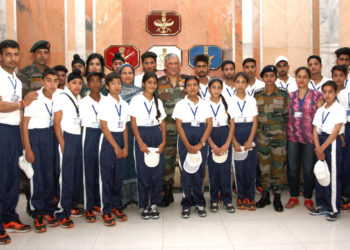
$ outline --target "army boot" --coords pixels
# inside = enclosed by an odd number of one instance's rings
[[[260,199],[256,204],[256,207],[259,208],[263,208],[267,205],[270,205],[270,203],[271,205],[270,196],[269,192],[265,191],[264,190]]]
[[[274,198],[273,205],[276,212],[283,212],[283,206],[281,202],[281,194],[277,193],[275,195],[274,193]]]

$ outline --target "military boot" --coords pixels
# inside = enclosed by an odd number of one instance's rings
[[[277,193],[275,195],[274,193],[274,198],[273,205],[276,212],[283,212],[283,206],[281,202],[281,194]]]
[[[259,208],[263,208],[267,205],[270,205],[271,204],[270,197],[270,193],[266,191],[263,191],[262,195],[260,199],[256,204],[256,207]]]
[[[164,184],[163,186],[162,195],[163,200],[161,205],[159,206],[162,207],[167,207],[171,204],[170,203],[168,200],[169,186],[168,184]]]

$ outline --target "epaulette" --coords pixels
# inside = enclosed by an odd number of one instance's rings
[[[281,87],[277,87],[278,89],[287,93],[288,93],[288,90],[285,88]]]
[[[265,88],[263,87],[261,88],[260,88],[256,90],[255,89],[255,94],[259,93],[263,91],[264,91]]]

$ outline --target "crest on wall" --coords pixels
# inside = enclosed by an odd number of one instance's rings
[[[179,14],[175,11],[168,11],[162,10],[164,11],[153,11],[149,13],[146,17],[146,31],[150,34],[156,36],[174,36],[180,32],[181,30],[181,18]]]
[[[189,51],[189,64],[193,69],[194,67],[194,57],[199,54],[204,54],[209,56],[209,68],[212,69],[216,69],[220,67],[222,63],[222,59],[223,55],[222,49],[217,46],[213,45],[194,45]]]
[[[116,52],[119,52],[121,55],[125,60],[125,62],[131,65],[135,68],[139,66],[139,50],[135,47],[131,45],[110,45],[104,52],[105,64],[108,69],[112,70],[112,61]]]
[[[179,58],[181,64],[182,60],[182,51],[176,46],[152,46],[148,51],[154,52],[157,56],[157,70],[164,70],[165,68],[164,69],[165,58],[167,54],[173,53],[177,55]]]

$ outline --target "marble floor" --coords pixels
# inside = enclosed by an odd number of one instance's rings
[[[10,234],[12,240],[11,244],[0,247],[0,249],[23,249],[27,250],[36,249],[72,249],[76,250],[85,249],[211,249],[215,250],[228,249],[316,249],[350,249],[350,214],[341,214],[341,218],[335,222],[327,222],[324,216],[317,217],[309,215],[304,207],[300,205],[294,209],[286,210],[282,213],[276,213],[271,206],[255,211],[237,211],[233,214],[229,214],[220,207],[219,213],[208,213],[207,218],[200,218],[193,212],[190,219],[185,220],[180,217],[180,207],[181,193],[176,193],[175,198],[175,203],[166,209],[160,208],[161,217],[157,220],[144,221],[139,216],[136,205],[129,206],[126,211],[129,218],[127,222],[121,222],[110,228],[103,225],[100,215],[96,223],[89,224],[82,218],[74,218],[75,227],[71,229],[55,228],[48,228],[47,233],[39,234],[33,231],[22,234]],[[25,199],[21,194],[18,210],[23,222],[32,224],[32,220],[25,212]],[[283,203],[287,201],[288,194],[286,190],[283,194]],[[206,197],[208,202],[208,191]]]

